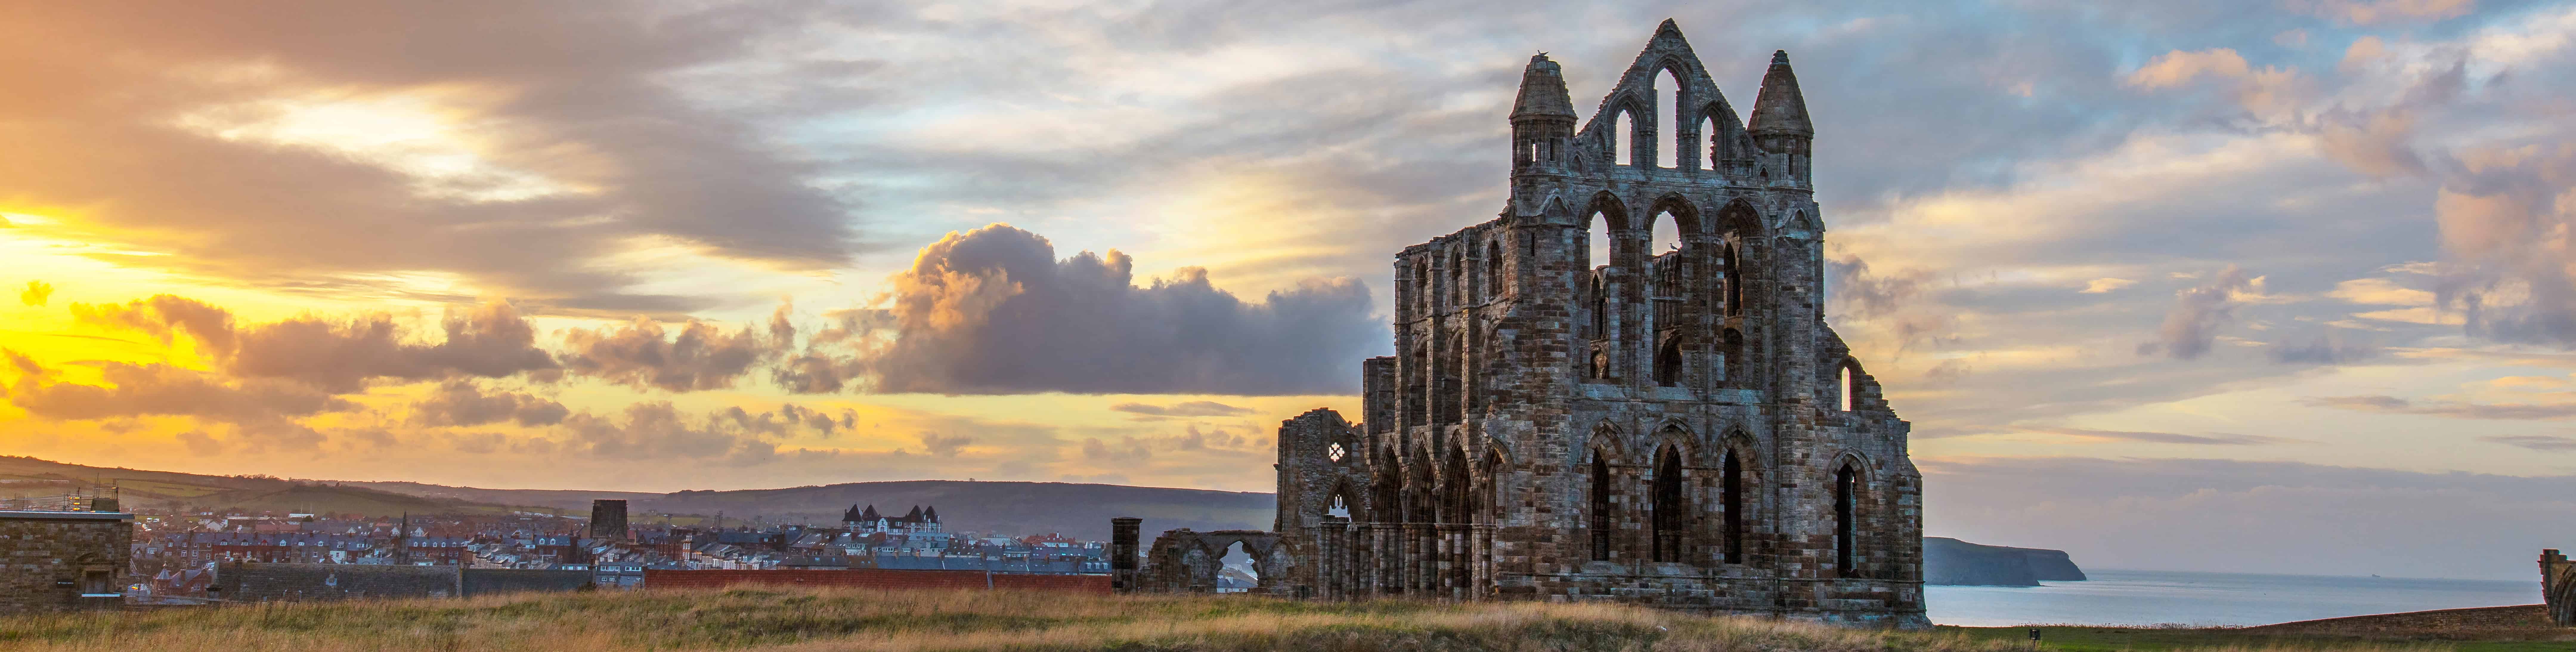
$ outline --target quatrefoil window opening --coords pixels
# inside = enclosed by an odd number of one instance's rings
[[[1337,462],[1345,458],[1346,452],[1342,445],[1336,442],[1329,446],[1327,452],[1329,460]]]

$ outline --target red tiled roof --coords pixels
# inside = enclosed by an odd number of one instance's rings
[[[649,589],[722,588],[746,584],[761,585],[855,588],[899,590],[950,590],[987,588],[987,575],[981,571],[959,570],[914,570],[852,569],[848,570],[645,570],[642,586]],[[1110,577],[1103,575],[1064,575],[994,574],[989,576],[990,588],[1005,590],[1049,590],[1101,594],[1111,594]]]

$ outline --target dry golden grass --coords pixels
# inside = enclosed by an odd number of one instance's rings
[[[0,618],[0,649],[39,651],[248,650],[776,650],[1299,650],[1313,652],[1375,650],[1637,650],[1706,652],[1763,650],[1971,652],[2022,650],[2020,644],[1945,634],[1881,632],[1745,618],[1709,618],[1612,605],[1517,603],[1458,604],[1388,600],[1350,603],[1300,602],[1240,596],[1088,596],[1035,592],[890,592],[826,589],[525,594],[458,600],[395,600],[98,613],[40,614]]]

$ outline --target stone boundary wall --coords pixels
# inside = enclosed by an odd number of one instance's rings
[[[280,601],[331,601],[366,598],[436,598],[461,597],[463,589],[461,566],[428,566],[231,562],[218,565],[214,586],[220,589],[216,596],[237,603]]]
[[[2436,610],[2357,616],[2292,622],[2244,628],[2244,632],[2274,634],[2369,632],[2399,632],[2468,629],[2554,628],[2545,604],[2522,605]]]
[[[565,570],[488,569],[467,569],[462,572],[462,592],[467,597],[523,592],[567,592],[594,588],[594,574],[589,571]]]

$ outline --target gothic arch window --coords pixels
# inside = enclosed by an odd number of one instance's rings
[[[1499,240],[1489,241],[1486,252],[1484,295],[1489,298],[1501,296],[1504,287],[1503,276],[1502,246]]]
[[[1835,484],[1835,535],[1836,567],[1841,577],[1852,578],[1861,576],[1856,566],[1857,554],[1859,474],[1857,468],[1847,462],[1837,470]]]
[[[1656,465],[1653,495],[1653,559],[1658,562],[1682,562],[1683,535],[1687,531],[1689,506],[1685,497],[1681,456],[1674,447],[1667,446],[1659,453]]]
[[[1857,387],[1855,380],[1854,366],[1848,363],[1838,366],[1839,373],[1836,383],[1838,394],[1839,411],[1850,412],[1855,409],[1855,400]]]
[[[1660,386],[1677,386],[1681,383],[1682,355],[1680,346],[1681,338],[1677,336],[1666,339],[1657,350],[1655,362],[1655,377]]]
[[[1681,168],[1681,152],[1690,144],[1679,139],[1686,121],[1682,92],[1683,88],[1676,69],[1667,67],[1652,79],[1656,82],[1655,97],[1658,102],[1656,115],[1663,129],[1676,138],[1673,146],[1659,147],[1656,157],[1658,166],[1666,168]]]
[[[1610,468],[1601,450],[1595,449],[1589,476],[1590,484],[1588,497],[1589,503],[1587,528],[1590,534],[1592,560],[1605,561],[1611,558],[1611,531],[1614,521],[1612,512]]]
[[[1376,496],[1372,500],[1370,518],[1382,522],[1401,522],[1400,499],[1402,492],[1400,468],[1402,463],[1396,456],[1392,447],[1381,449],[1378,462],[1374,466],[1383,471],[1377,478]]]
[[[1733,316],[1742,314],[1743,296],[1743,286],[1747,283],[1740,266],[1740,250],[1732,240],[1724,244],[1721,266],[1725,284],[1724,302],[1726,315]]]
[[[1744,564],[1744,513],[1746,506],[1743,476],[1743,462],[1740,455],[1732,446],[1725,451],[1721,472],[1721,498],[1724,515],[1722,530],[1727,564]]]
[[[1613,115],[1613,166],[1627,166],[1632,164],[1636,151],[1637,116],[1622,104]]]

